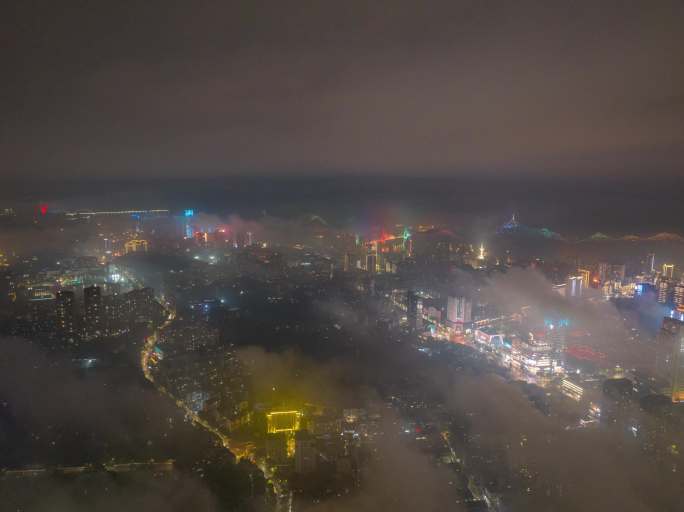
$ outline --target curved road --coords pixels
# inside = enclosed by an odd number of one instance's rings
[[[275,511],[291,512],[294,510],[292,493],[283,489],[281,483],[273,477],[273,473],[267,465],[264,460],[256,460],[248,448],[231,443],[231,439],[198,415],[186,404],[166,389],[166,387],[156,382],[149,366],[149,360],[159,339],[159,334],[175,320],[175,312],[165,306],[165,309],[169,313],[165,322],[156,329],[151,335],[146,338],[140,357],[141,368],[146,379],[153,384],[158,391],[173,400],[179,408],[183,410],[192,421],[217,437],[223,446],[227,449],[238,459],[246,458],[255,464],[261,470],[265,477],[273,486],[277,499]]]

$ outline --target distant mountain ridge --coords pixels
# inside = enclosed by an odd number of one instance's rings
[[[587,238],[579,241],[581,242],[594,241],[628,241],[633,242],[656,241],[663,241],[684,243],[684,236],[680,235],[676,233],[662,232],[649,236],[640,236],[632,234],[615,237],[610,236],[600,232],[597,232]]]
[[[684,243],[684,236],[676,233],[668,232],[661,232],[648,236],[642,235],[630,234],[619,236],[612,236],[601,232],[597,232],[586,238],[579,239],[573,238],[567,238],[547,228],[537,228],[526,226],[520,223],[514,213],[511,218],[497,229],[497,234],[502,235],[531,237],[562,241],[570,241],[579,243],[584,242],[611,241],[646,242],[669,242]]]
[[[509,221],[504,224],[497,229],[497,234],[502,235],[524,236],[531,237],[537,237],[554,240],[564,240],[564,238],[559,234],[547,228],[535,228],[523,225],[517,220],[515,212]]]

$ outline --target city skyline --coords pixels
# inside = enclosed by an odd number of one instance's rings
[[[187,499],[215,501],[206,510],[304,510],[317,503],[342,511],[382,505],[408,511],[426,507],[493,510],[607,510],[617,505],[631,511],[641,501],[676,506],[681,436],[681,328],[684,318],[684,239],[674,237],[607,239],[601,236],[574,243],[546,229],[530,227],[517,213],[486,232],[468,227],[473,218],[403,224],[398,211],[368,221],[355,230],[316,215],[293,218],[218,216],[186,203],[164,209],[155,204],[118,210],[54,210],[43,202],[27,212],[3,208],[0,280],[0,342],[4,348],[0,386],[10,409],[0,422],[14,443],[0,458],[0,494],[47,511],[52,500],[26,488],[57,489],[75,502],[74,486],[87,488],[89,499],[71,505],[70,511],[130,502],[142,494],[155,503],[161,490],[144,482],[153,476],[163,488],[180,479],[191,489]],[[612,491],[604,494],[582,483],[589,479]],[[125,475],[136,474],[143,484],[134,490]],[[212,477],[192,484],[195,471]],[[105,491],[119,481],[116,500]],[[604,467],[621,468],[605,479]],[[168,508],[183,510],[174,497]]]
[[[0,509],[31,512],[378,512],[681,512],[684,493],[684,35],[683,1],[587,1],[355,0],[75,2],[13,1],[0,15],[0,57],[6,77],[0,84],[0,155]]]

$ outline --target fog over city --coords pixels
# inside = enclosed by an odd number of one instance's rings
[[[684,487],[684,78],[684,4],[679,1],[473,2],[469,0],[316,1],[64,2],[34,0],[8,3],[0,17],[2,77],[0,94],[0,509],[16,512],[156,511],[263,512],[425,511],[430,512],[680,512]]]

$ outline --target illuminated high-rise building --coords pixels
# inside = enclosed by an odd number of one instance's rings
[[[551,347],[551,352],[555,361],[559,364],[563,363],[565,359],[567,328],[569,324],[568,319],[560,319],[556,320],[549,320],[545,321],[545,333],[544,337]]]
[[[668,380],[669,384],[667,391],[672,401],[676,403],[684,402],[684,322],[674,318],[665,317],[663,322],[658,340],[658,346],[662,349],[665,359],[666,376]]]
[[[674,264],[669,264],[665,263],[662,267],[662,276],[667,279],[673,279],[674,277]]]
[[[194,231],[192,221],[195,214],[194,209],[185,209],[183,212],[183,230],[185,238],[189,239],[193,237]]]
[[[65,290],[57,291],[56,300],[56,314],[57,326],[59,333],[63,340],[72,343],[76,341],[76,306],[75,295],[73,291]]]
[[[422,299],[415,291],[408,291],[407,296],[407,317],[409,325],[412,329],[418,329],[422,328],[422,316],[423,304]]]
[[[377,269],[377,256],[374,254],[367,254],[366,257],[366,270],[371,273],[375,273]]]
[[[552,348],[548,342],[543,339],[537,339],[530,333],[529,338],[521,342],[517,348],[515,356],[517,366],[524,372],[530,375],[540,376],[550,376],[553,372],[553,363]]]
[[[353,263],[353,257],[351,253],[345,253],[344,258],[343,269],[346,273],[347,272],[351,271],[354,267]]]
[[[102,334],[102,312],[103,314],[101,288],[94,285],[84,288],[84,295],[85,323],[86,338],[93,338]]]
[[[670,303],[672,299],[673,285],[672,281],[668,279],[659,279],[657,286],[657,302],[664,304]]]
[[[578,298],[582,296],[583,286],[583,276],[570,276],[567,281],[565,290],[567,298]]]
[[[126,319],[125,310],[125,303],[122,296],[115,294],[107,295],[102,298],[102,302],[101,321],[103,332],[106,336],[117,336],[127,331],[127,324],[123,321]]]
[[[602,284],[611,279],[610,272],[610,266],[608,263],[602,262],[598,264],[598,276],[601,284]]]
[[[680,282],[674,285],[673,301],[676,307],[680,309],[684,308],[684,282]]]
[[[587,269],[578,269],[578,274],[582,279],[582,283],[583,289],[588,289],[590,285],[591,273],[591,271]]]
[[[472,322],[472,303],[464,297],[457,297],[449,296],[447,300],[447,321],[451,324],[464,324]]]
[[[129,322],[141,324],[145,323],[149,323],[152,319],[154,311],[154,294],[152,288],[146,287],[147,288],[135,289],[125,294],[123,298],[124,304],[124,315],[128,318]]]
[[[55,308],[53,299],[45,298],[40,299],[32,299],[27,302],[32,332],[48,332],[53,331],[54,325],[54,316]]]
[[[645,264],[644,271],[648,273],[653,273],[655,270],[655,253],[649,253],[647,255]]]

